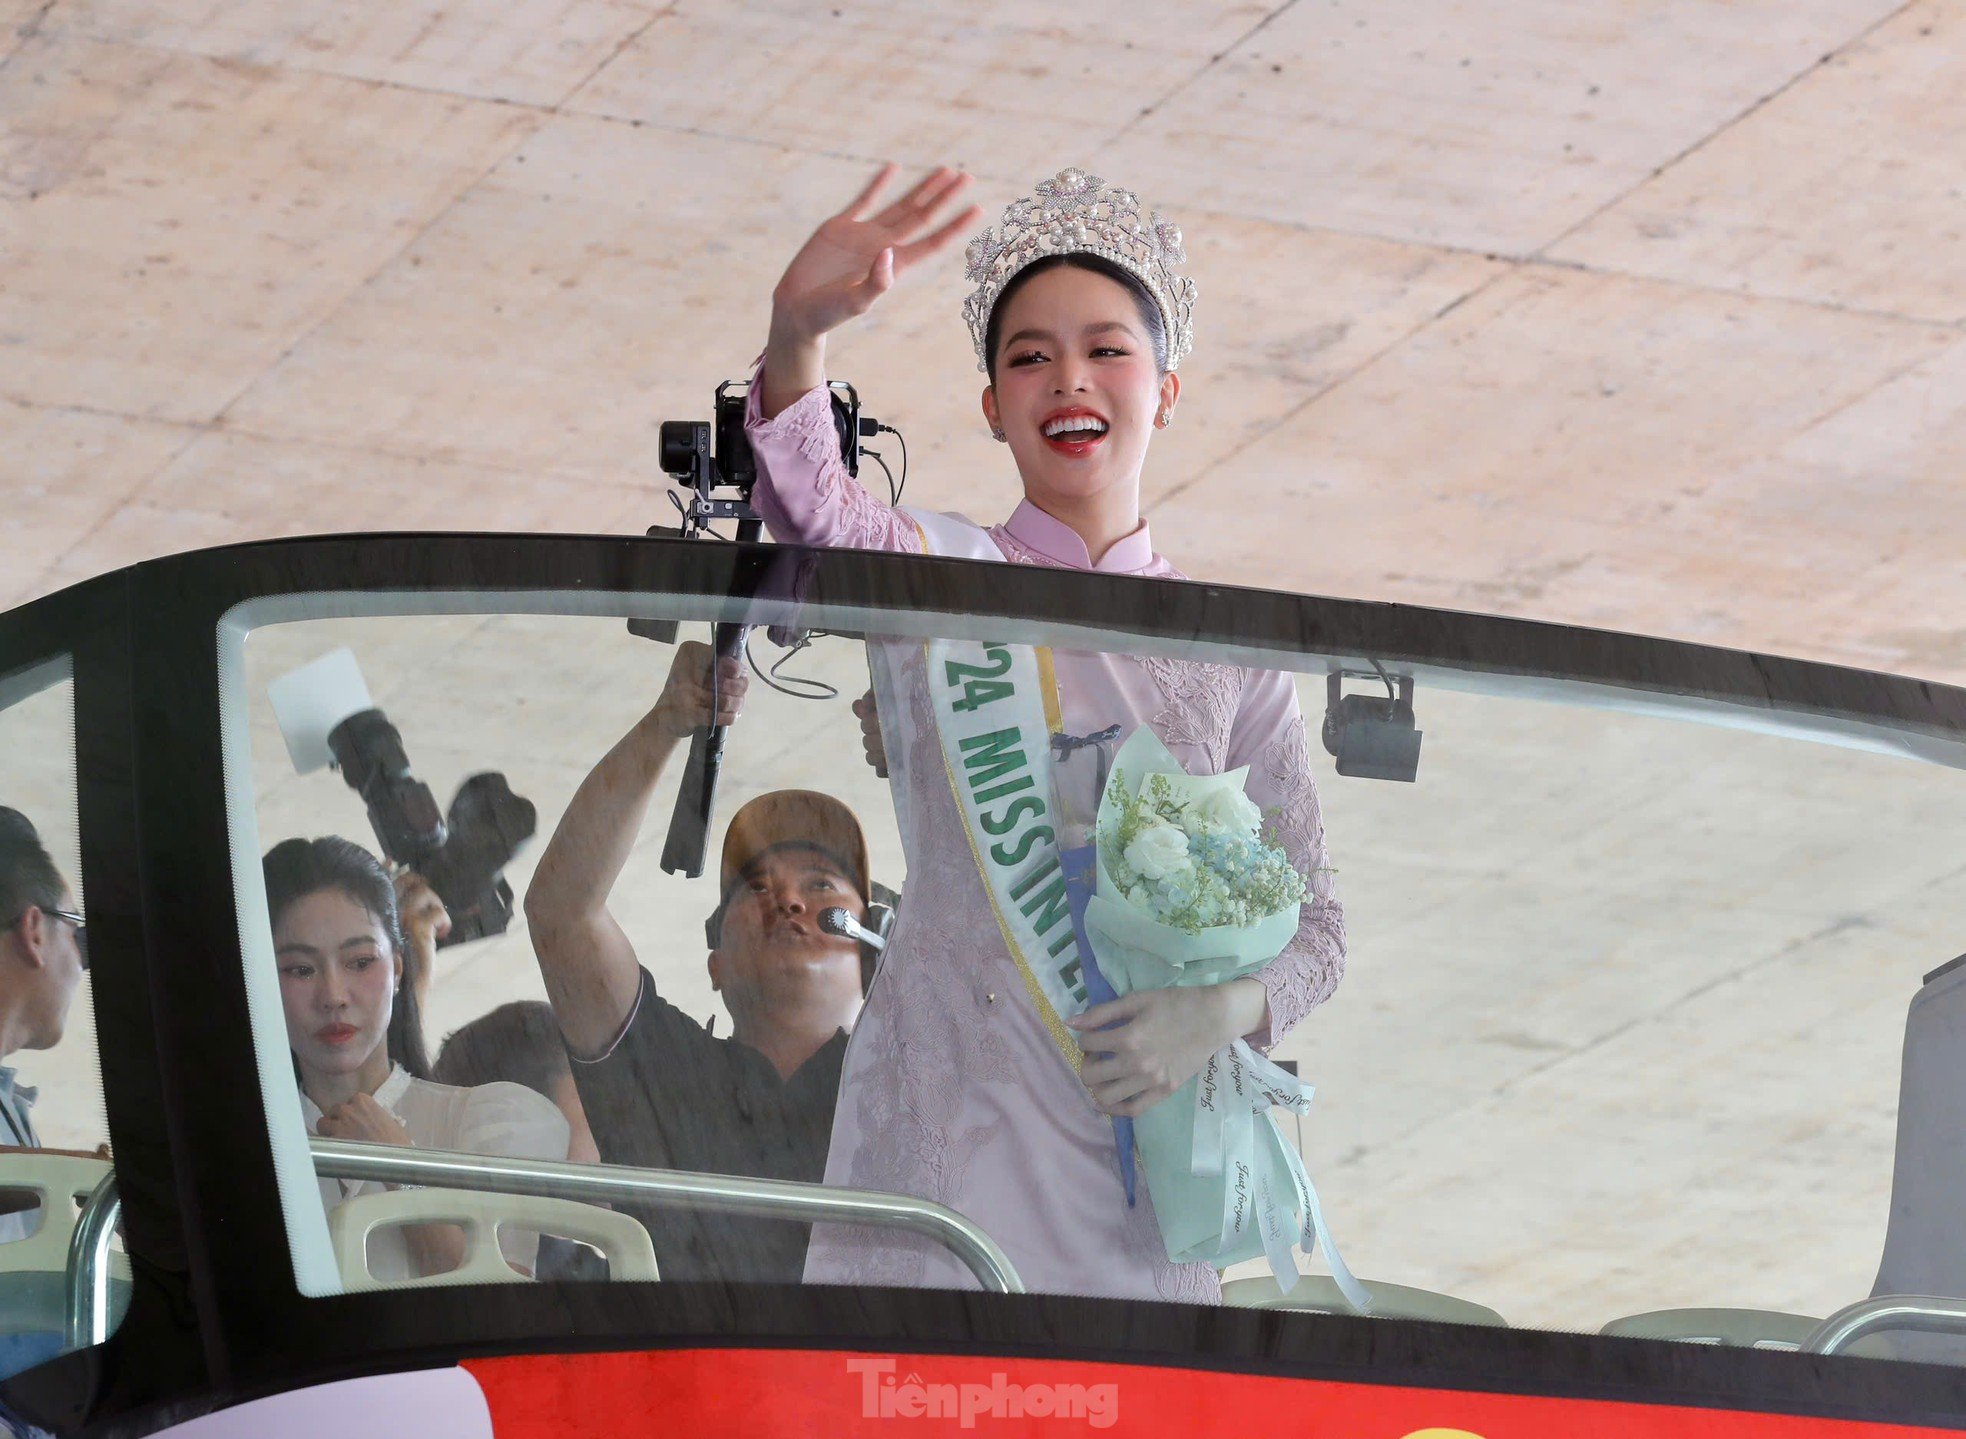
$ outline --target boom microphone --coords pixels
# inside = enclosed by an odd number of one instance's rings
[[[821,911],[818,921],[821,929],[832,934],[853,939],[870,947],[877,953],[884,952],[886,941],[881,934],[858,923],[844,908],[832,907]]]

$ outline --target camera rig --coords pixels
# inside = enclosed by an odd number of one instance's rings
[[[710,525],[732,520],[736,543],[754,543],[761,537],[762,519],[750,501],[758,472],[744,424],[750,382],[726,380],[715,388],[712,420],[671,420],[660,423],[658,460],[664,472],[679,481],[687,499],[671,492],[682,522],[679,527],[652,526],[647,533],[685,539],[721,538]],[[726,734],[723,726],[705,726],[694,733],[660,862],[664,871],[694,878],[702,874]],[[849,382],[830,382],[831,411],[842,460],[850,475],[858,477],[862,453],[880,459],[860,442],[888,428],[861,413],[858,393]],[[710,678],[715,705],[720,661],[743,654],[750,627],[739,622],[712,625],[713,664]],[[673,621],[629,620],[628,627],[635,635],[665,643],[675,643],[679,625]]]
[[[682,519],[681,538],[696,538],[709,533],[712,522],[736,520],[738,541],[755,540],[760,519],[749,500],[758,472],[743,422],[749,389],[748,381],[723,381],[715,390],[712,421],[674,420],[662,422],[659,432],[659,462],[664,472],[682,482],[690,498],[677,500]],[[859,398],[852,384],[838,380],[829,385],[832,413],[843,461],[850,475],[858,477],[862,438],[871,438],[882,428],[877,420],[861,416]]]

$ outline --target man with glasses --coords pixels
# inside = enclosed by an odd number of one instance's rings
[[[33,825],[20,812],[0,805],[0,1146],[40,1148],[31,1118],[35,1089],[17,1084],[15,1070],[6,1063],[16,1051],[51,1048],[62,1038],[70,1006],[88,964],[85,923],[70,889],[46,851]],[[20,1216],[0,1215],[0,1239],[7,1238],[6,1225]]]

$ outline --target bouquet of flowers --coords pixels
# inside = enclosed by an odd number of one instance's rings
[[[1190,936],[1223,926],[1245,928],[1288,913],[1306,897],[1306,883],[1280,846],[1261,836],[1262,811],[1242,792],[1243,770],[1198,782],[1183,773],[1151,772],[1138,785],[1129,785],[1123,766],[1113,777],[1101,818],[1100,859],[1118,894],[1138,911]]]
[[[1307,881],[1265,829],[1262,812],[1245,794],[1246,768],[1219,775],[1190,776],[1146,726],[1121,746],[1102,794],[1095,825],[1097,884],[1085,907],[1085,934],[1098,967],[1115,992],[1222,983],[1251,974],[1278,955],[1297,932]],[[1283,1140],[1271,1111],[1279,1106],[1303,1113],[1313,1091],[1238,1039],[1213,1056],[1200,1075],[1137,1120],[1135,1134],[1168,1255],[1175,1262],[1203,1261],[1219,1267],[1263,1254],[1286,1292],[1298,1277],[1293,1246],[1320,1246],[1343,1292],[1361,1313],[1370,1303],[1330,1242],[1316,1194],[1297,1151]]]

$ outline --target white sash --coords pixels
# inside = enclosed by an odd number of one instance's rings
[[[914,523],[923,540],[924,552],[930,555],[1003,561],[1004,556],[991,539],[985,529],[960,515],[922,510],[903,506],[897,511]]]
[[[1060,724],[1049,650],[995,642],[935,639],[925,644],[927,676],[945,768],[964,821],[964,831],[1000,930],[1026,988],[1062,1056],[1076,1073],[1081,1061],[1080,1045],[1062,1020],[1085,1010],[1089,1000],[1058,847],[1051,781],[1051,737]]]
[[[1051,736],[1061,724],[1050,650],[993,642],[935,639],[924,645],[925,673],[947,778],[963,818],[965,835],[1010,956],[1054,1045],[1076,1075],[1083,1059],[1077,1036],[1062,1021],[1088,1007],[1079,951],[1059,860],[1051,776]],[[915,524],[928,554],[999,561],[1005,558],[984,529],[964,517],[903,507],[900,512]],[[883,705],[893,688],[891,667],[882,663],[875,674]]]

